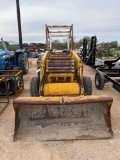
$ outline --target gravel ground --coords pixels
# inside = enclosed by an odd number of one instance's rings
[[[108,83],[105,85],[104,89],[100,91],[95,88],[94,84],[94,80],[95,70],[92,69],[87,66],[84,66],[84,75],[89,76],[90,76],[93,82],[93,94],[96,95],[105,95],[112,96],[114,100],[111,111],[112,128],[114,132],[114,135],[112,139],[98,140],[87,140],[67,141],[63,141],[41,142],[13,142],[14,124],[14,112],[12,102],[13,104],[13,99],[11,99],[9,104],[5,110],[4,110],[0,116],[0,160],[54,160],[106,160],[120,160],[120,112],[119,101],[120,93],[115,90],[112,88],[112,84]],[[22,92],[20,96],[29,96],[29,86],[30,80],[32,76],[36,75],[36,60],[38,59],[32,59],[32,64],[30,68],[29,74],[25,75],[24,76],[25,88],[23,92]]]

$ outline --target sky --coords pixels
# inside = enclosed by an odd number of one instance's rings
[[[18,0],[20,1],[21,19],[23,42],[24,43],[30,43],[32,42],[45,43],[45,24],[50,25],[69,25],[73,24],[74,32],[74,38],[76,42],[81,39],[85,36],[97,36],[98,42],[105,42],[118,41],[120,45],[120,0]],[[16,4],[16,0],[0,0],[0,37],[7,41],[11,41],[18,42],[18,28],[17,23]]]

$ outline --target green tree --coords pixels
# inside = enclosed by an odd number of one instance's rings
[[[112,41],[111,44],[111,46],[109,47],[114,48],[118,48],[118,42],[116,41]]]
[[[53,40],[52,43],[52,48],[57,49],[61,49],[62,46],[60,41],[58,40]]]

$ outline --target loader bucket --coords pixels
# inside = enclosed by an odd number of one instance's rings
[[[14,141],[18,140],[27,141],[43,141],[65,140],[96,139],[111,138],[113,134],[111,126],[110,110],[112,103],[113,99],[111,97],[103,96],[78,96],[76,97],[20,97],[14,100],[13,102],[15,113],[15,124],[14,137]]]

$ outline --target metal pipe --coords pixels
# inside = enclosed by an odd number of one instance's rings
[[[50,35],[50,50],[52,47],[52,40]]]
[[[70,28],[72,26],[65,26],[67,25],[60,26],[55,25],[51,26],[48,26],[48,28]]]
[[[69,35],[58,35],[54,34],[56,35],[51,34],[51,37],[67,37]]]
[[[73,23],[71,26],[71,49],[73,49]]]
[[[21,26],[21,22],[20,9],[19,0],[16,0],[17,16],[18,26],[19,38],[19,46],[21,50],[22,48],[22,33]]]
[[[49,33],[69,33],[69,31],[49,31]]]
[[[68,39],[67,44],[69,50],[70,48],[69,41],[69,37],[68,35]]]
[[[45,27],[46,39],[46,46],[48,49],[48,35],[49,37],[48,31],[48,27],[46,23]]]

